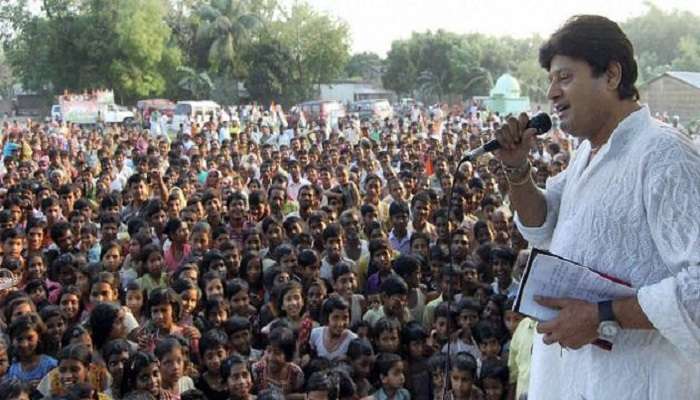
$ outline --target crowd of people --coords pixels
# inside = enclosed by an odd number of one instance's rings
[[[353,115],[336,122],[310,121],[308,127],[289,128],[254,107],[242,115],[212,116],[202,124],[183,125],[174,135],[154,135],[144,128],[117,126],[81,127],[57,123],[5,121],[2,127],[3,161],[0,170],[0,237],[2,252],[0,291],[0,398],[91,399],[363,399],[525,399],[534,322],[511,310],[529,248],[513,224],[508,181],[499,162],[488,156],[456,166],[463,154],[489,140],[501,120],[497,114],[475,109],[415,113],[381,121],[361,121]],[[553,130],[537,139],[531,153],[534,180],[543,187],[547,178],[565,169],[577,145],[559,128],[555,117]]]

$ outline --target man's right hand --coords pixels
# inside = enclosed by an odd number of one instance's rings
[[[533,138],[536,134],[536,129],[532,128],[525,129],[529,121],[529,117],[525,113],[521,113],[517,119],[514,117],[509,117],[505,123],[496,131],[495,137],[501,145],[500,149],[495,152],[496,158],[509,167],[517,167],[523,165],[527,161],[528,155],[533,145]]]

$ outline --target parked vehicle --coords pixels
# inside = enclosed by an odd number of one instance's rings
[[[56,121],[58,122],[62,121],[61,105],[55,104],[53,106],[52,104],[51,112],[50,116],[52,121]]]
[[[350,108],[352,113],[357,113],[362,120],[383,120],[386,118],[392,118],[394,114],[394,110],[388,100],[384,99],[374,99],[370,100],[364,100],[353,102]]]
[[[170,118],[172,118],[175,112],[176,104],[170,100],[166,99],[148,99],[144,100],[137,101],[137,109],[145,126],[150,121],[150,117],[153,111],[157,111],[168,116]]]
[[[303,112],[305,118],[308,124],[312,121],[323,122],[330,123],[331,127],[336,127],[338,123],[338,119],[346,117],[346,111],[344,105],[338,101],[331,100],[327,101],[307,101],[296,106],[290,113],[288,117],[288,122],[291,126],[295,126],[299,118],[299,111]]]
[[[97,90],[90,93],[78,94],[66,94],[59,96],[59,107],[56,111],[60,110],[60,119],[66,122],[81,124],[114,123],[132,124],[135,120],[135,114],[127,108],[114,103],[114,93],[110,90]],[[54,116],[52,107],[52,118]]]
[[[44,98],[42,96],[31,94],[21,94],[16,96],[13,100],[13,106],[14,112],[16,116],[24,116],[33,117],[37,116],[41,114],[43,109],[45,110]]]
[[[178,101],[175,107],[174,113],[171,124],[172,129],[176,131],[179,130],[181,125],[185,126],[187,121],[192,121],[201,124],[209,120],[213,115],[214,119],[221,110],[221,106],[215,102],[211,101]]]

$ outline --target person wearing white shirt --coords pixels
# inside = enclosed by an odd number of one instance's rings
[[[411,122],[419,123],[421,115],[421,111],[419,107],[418,106],[414,104],[411,109],[410,116]]]
[[[250,134],[250,138],[255,144],[259,145],[261,140],[263,136],[259,129],[254,129]]]
[[[524,113],[519,119],[510,118],[495,134],[502,147],[497,156],[503,164],[510,183],[510,197],[517,213],[515,220],[519,230],[532,246],[544,249],[628,283],[638,293],[634,296],[595,303],[571,299],[536,299],[542,305],[559,311],[556,319],[539,323],[534,339],[528,399],[700,399],[700,322],[700,179],[700,152],[674,128],[653,119],[647,107],[640,105],[636,87],[637,68],[631,43],[616,23],[604,17],[588,15],[571,18],[540,48],[540,64],[549,72],[550,84],[548,95],[558,113],[564,130],[583,140],[574,158],[564,171],[548,180],[544,191],[539,189],[533,183],[527,158],[535,129],[524,129],[529,119]],[[592,344],[599,337],[613,344],[609,351]]]
[[[169,119],[167,115],[168,114],[162,113],[160,116],[158,123],[160,127],[160,131],[161,135],[167,139],[168,143],[170,142],[170,138],[168,132]]]
[[[287,169],[289,175],[287,189],[287,195],[291,200],[296,201],[298,196],[298,192],[301,187],[310,184],[310,182],[301,176],[301,171],[298,160],[293,159],[288,162]]]
[[[231,136],[230,132],[229,123],[228,121],[224,121],[219,129],[218,139],[221,144],[225,141],[231,141]]]
[[[295,136],[294,129],[286,129],[277,137],[277,142],[279,146],[290,146],[291,142],[291,141]]]

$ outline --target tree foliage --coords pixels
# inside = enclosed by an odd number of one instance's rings
[[[344,75],[348,78],[359,78],[366,81],[372,81],[381,76],[384,67],[383,65],[383,61],[380,56],[375,53],[369,52],[363,52],[361,53],[353,54],[349,59],[344,69]]]
[[[290,57],[289,86],[297,101],[313,98],[318,84],[331,81],[341,74],[349,58],[350,38],[348,25],[342,21],[316,11],[307,3],[294,3],[289,10],[283,10],[283,16],[271,24],[269,31],[270,38],[280,46]]]
[[[0,50],[0,99],[5,99],[11,95],[11,91],[14,78],[10,67],[2,50]]]
[[[290,90],[290,83],[292,79],[291,67],[293,62],[291,52],[279,42],[270,39],[266,39],[251,47],[246,56],[246,60],[255,67],[250,69],[245,83],[251,97],[264,104],[268,104],[273,101],[285,104],[292,104],[298,95]]]
[[[256,15],[250,12],[248,2],[239,0],[214,0],[209,2],[205,2],[200,5],[197,12],[201,22],[196,32],[196,41],[203,43],[207,50],[208,61],[212,71],[232,73],[238,70],[239,50],[244,40],[251,40],[254,30],[262,25],[262,20]]]
[[[246,69],[245,85],[252,98],[264,103],[275,101],[288,106],[304,100],[315,98],[319,84],[332,81],[342,75],[349,56],[349,29],[344,22],[318,12],[306,3],[295,3],[289,9],[278,7],[279,15],[270,21],[256,42],[249,46],[243,58]]]
[[[646,13],[638,17],[632,18],[622,23],[621,26],[630,39],[634,47],[639,67],[639,81],[644,82],[672,68],[693,71],[700,71],[700,47],[697,42],[700,37],[700,17],[687,11],[679,11],[665,12],[652,3],[647,3],[648,9]]]
[[[214,88],[214,84],[208,73],[203,71],[201,72],[189,67],[181,66],[176,69],[180,77],[178,81],[178,87],[187,93],[189,97],[195,100],[199,100],[208,99],[213,88]]]
[[[547,76],[537,63],[537,51],[543,39],[537,36],[526,38],[496,37],[476,33],[463,35],[441,30],[413,33],[409,38],[393,42],[385,59],[372,53],[350,54],[350,32],[345,22],[318,11],[303,1],[285,2],[278,0],[41,0],[0,0],[0,39],[3,44],[4,62],[0,64],[0,79],[4,89],[19,80],[25,88],[51,94],[97,87],[113,88],[119,99],[128,102],[151,96],[211,98],[223,103],[238,102],[240,83],[244,83],[252,98],[266,103],[275,100],[287,105],[317,97],[318,85],[340,78],[379,81],[401,95],[417,96],[427,101],[488,94],[496,79],[507,71],[520,80],[522,93],[539,102],[546,100]],[[643,15],[629,19],[621,24],[635,47],[641,82],[670,69],[700,71],[700,17],[688,12],[665,12],[650,3]],[[35,4],[42,5],[37,13]]]
[[[162,0],[44,0],[41,15],[25,16],[25,21],[16,25],[16,36],[5,42],[7,58],[15,73],[27,89],[60,92],[67,90],[81,91],[85,89],[100,87],[113,88],[119,97],[127,101],[139,98],[163,94],[168,87],[168,80],[180,63],[180,50],[170,43],[170,29],[165,22],[166,8]]]
[[[384,86],[399,93],[416,95],[430,101],[449,95],[469,96],[487,94],[497,77],[506,72],[514,73],[519,70],[528,73],[527,80],[536,83],[538,78],[531,75],[532,70],[520,67],[529,57],[533,57],[533,51],[537,38],[524,39],[498,38],[477,34],[461,35],[439,30],[436,32],[414,33],[409,39],[394,41],[386,59],[386,71],[383,77]]]

